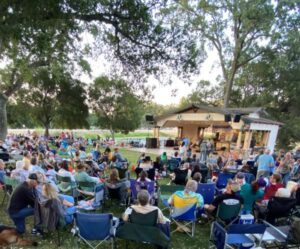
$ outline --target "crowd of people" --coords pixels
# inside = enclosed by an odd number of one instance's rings
[[[21,235],[25,232],[25,218],[32,215],[37,216],[37,203],[42,205],[50,200],[57,211],[58,217],[64,217],[66,223],[72,223],[74,214],[77,208],[73,193],[69,196],[60,193],[64,183],[57,182],[57,176],[68,177],[75,186],[80,182],[90,182],[97,186],[103,186],[104,192],[104,199],[109,197],[110,189],[118,189],[118,194],[121,205],[125,205],[130,193],[130,174],[136,173],[137,191],[137,202],[127,208],[122,218],[126,222],[133,211],[144,214],[157,210],[158,214],[157,222],[163,224],[170,222],[158,207],[157,193],[159,186],[159,179],[163,177],[170,177],[170,184],[185,185],[184,190],[173,193],[168,200],[169,206],[182,207],[194,203],[198,209],[204,212],[203,217],[215,216],[219,206],[225,200],[236,200],[242,205],[242,214],[254,214],[258,217],[264,215],[269,200],[274,196],[299,199],[300,195],[300,148],[294,154],[282,150],[272,155],[268,148],[251,158],[243,158],[237,153],[233,153],[223,148],[218,152],[211,148],[204,157],[195,153],[183,142],[180,149],[169,156],[165,151],[153,161],[146,153],[142,153],[138,159],[135,167],[132,167],[116,146],[113,150],[106,142],[95,139],[94,141],[82,138],[76,138],[71,134],[61,132],[60,136],[47,138],[33,134],[23,136],[9,135],[5,141],[0,141],[0,147],[1,155],[7,155],[11,158],[17,158],[15,165],[11,167],[5,166],[4,160],[0,160],[0,185],[5,186],[5,176],[16,180],[19,184],[12,193],[8,208],[9,215]],[[234,175],[227,183],[226,187],[214,197],[212,203],[204,204],[204,196],[196,192],[198,184],[208,182],[218,182],[218,176],[222,173],[226,173],[234,171]],[[155,182],[153,194],[147,187],[148,182]],[[32,233],[40,233],[38,226],[34,226]],[[93,192],[95,188],[85,187],[84,191]],[[170,169],[171,162],[175,162],[175,167]],[[48,225],[53,226],[53,218]],[[250,179],[249,175],[254,175]]]

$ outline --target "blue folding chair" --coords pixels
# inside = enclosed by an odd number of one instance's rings
[[[216,187],[215,183],[200,183],[202,184],[198,184],[198,187],[196,193],[198,193],[202,195],[204,200],[204,204],[211,204],[214,199],[215,191],[215,187]]]
[[[233,179],[234,178],[234,174],[229,173],[225,173],[221,172],[220,174],[219,172],[218,178],[216,182],[216,194],[218,194],[222,193],[222,191],[226,186],[229,179]]]
[[[139,190],[143,189],[147,190],[151,197],[152,195],[153,197],[155,189],[154,182],[155,181],[147,182],[138,182],[134,179],[130,179],[130,185],[131,193],[131,197],[135,200],[137,199],[137,195]]]
[[[114,248],[114,240],[115,232],[112,232],[113,222],[113,218],[112,214],[106,213],[99,214],[89,213],[83,213],[77,212],[75,218],[75,224],[76,228],[75,230],[80,240],[82,241],[91,248],[95,249],[103,243],[110,240],[112,248]]]
[[[176,159],[172,159],[168,160],[168,168],[170,171],[174,171],[174,169],[178,168],[180,165],[180,161]]]
[[[204,200],[204,204],[211,204],[213,202],[215,194],[215,183],[200,183],[202,184],[198,184],[198,187],[196,193],[200,193]],[[197,217],[200,217],[201,215],[204,211],[204,209],[199,209],[197,213]]]
[[[218,222],[213,222],[211,229],[210,242],[212,245],[218,249],[234,248],[242,246],[242,244],[250,244],[254,245],[256,243],[254,238],[249,235],[254,235],[257,239],[257,246],[260,246],[263,240],[263,236],[266,230],[267,226],[264,224],[233,224],[228,227],[227,230]],[[211,248],[211,246],[208,247]]]
[[[255,176],[251,173],[244,173],[246,183],[252,184],[251,183],[255,180]]]
[[[172,233],[173,233],[178,230],[178,228],[183,229],[184,232],[191,237],[194,237],[195,231],[195,226],[197,218],[197,204],[192,204],[194,205],[187,206],[183,208],[179,208],[173,207],[171,209],[170,220],[174,222],[178,227],[176,230],[172,231]],[[191,224],[191,230],[189,227]]]

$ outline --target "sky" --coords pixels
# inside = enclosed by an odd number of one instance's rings
[[[176,77],[171,85],[162,86],[157,80],[150,76],[147,83],[150,86],[156,86],[152,94],[154,96],[153,101],[159,104],[167,105],[174,104],[178,104],[181,98],[191,93],[195,89],[196,85],[199,80],[209,80],[212,84],[216,84],[216,80],[217,76],[221,74],[220,66],[219,68],[218,63],[217,52],[211,51],[208,55],[207,59],[203,63],[200,68],[200,74],[193,79],[190,86],[184,83]],[[109,71],[109,62],[106,62],[104,57],[101,56],[96,58],[88,58],[92,70],[90,78],[88,75],[82,75],[81,80],[87,83],[92,83],[93,79]]]

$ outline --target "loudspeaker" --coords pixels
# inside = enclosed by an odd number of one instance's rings
[[[146,138],[146,148],[157,148],[157,144],[158,142],[157,138]]]
[[[236,114],[234,117],[234,122],[238,123],[239,121],[240,123],[241,115],[240,114]]]
[[[224,115],[225,117],[225,122],[231,122],[231,114],[226,114]]]
[[[145,115],[145,118],[146,122],[154,122],[154,118],[153,115]]]

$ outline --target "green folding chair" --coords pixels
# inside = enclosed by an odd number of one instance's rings
[[[69,195],[74,196],[74,190],[76,189],[76,185],[74,181],[73,183],[71,179],[69,176],[61,176],[57,174],[56,176],[57,184],[58,188],[60,192],[66,195]]]
[[[19,185],[19,181],[17,179],[6,176],[4,178],[4,184],[3,188],[4,192],[2,203],[1,205],[3,206],[6,199],[7,198],[9,199],[11,196],[14,189]]]
[[[224,224],[226,226],[230,225],[231,224],[236,220],[240,217],[239,216],[241,209],[241,204],[239,200],[233,199],[226,199],[228,200],[224,200],[218,207],[216,218],[217,221]]]

